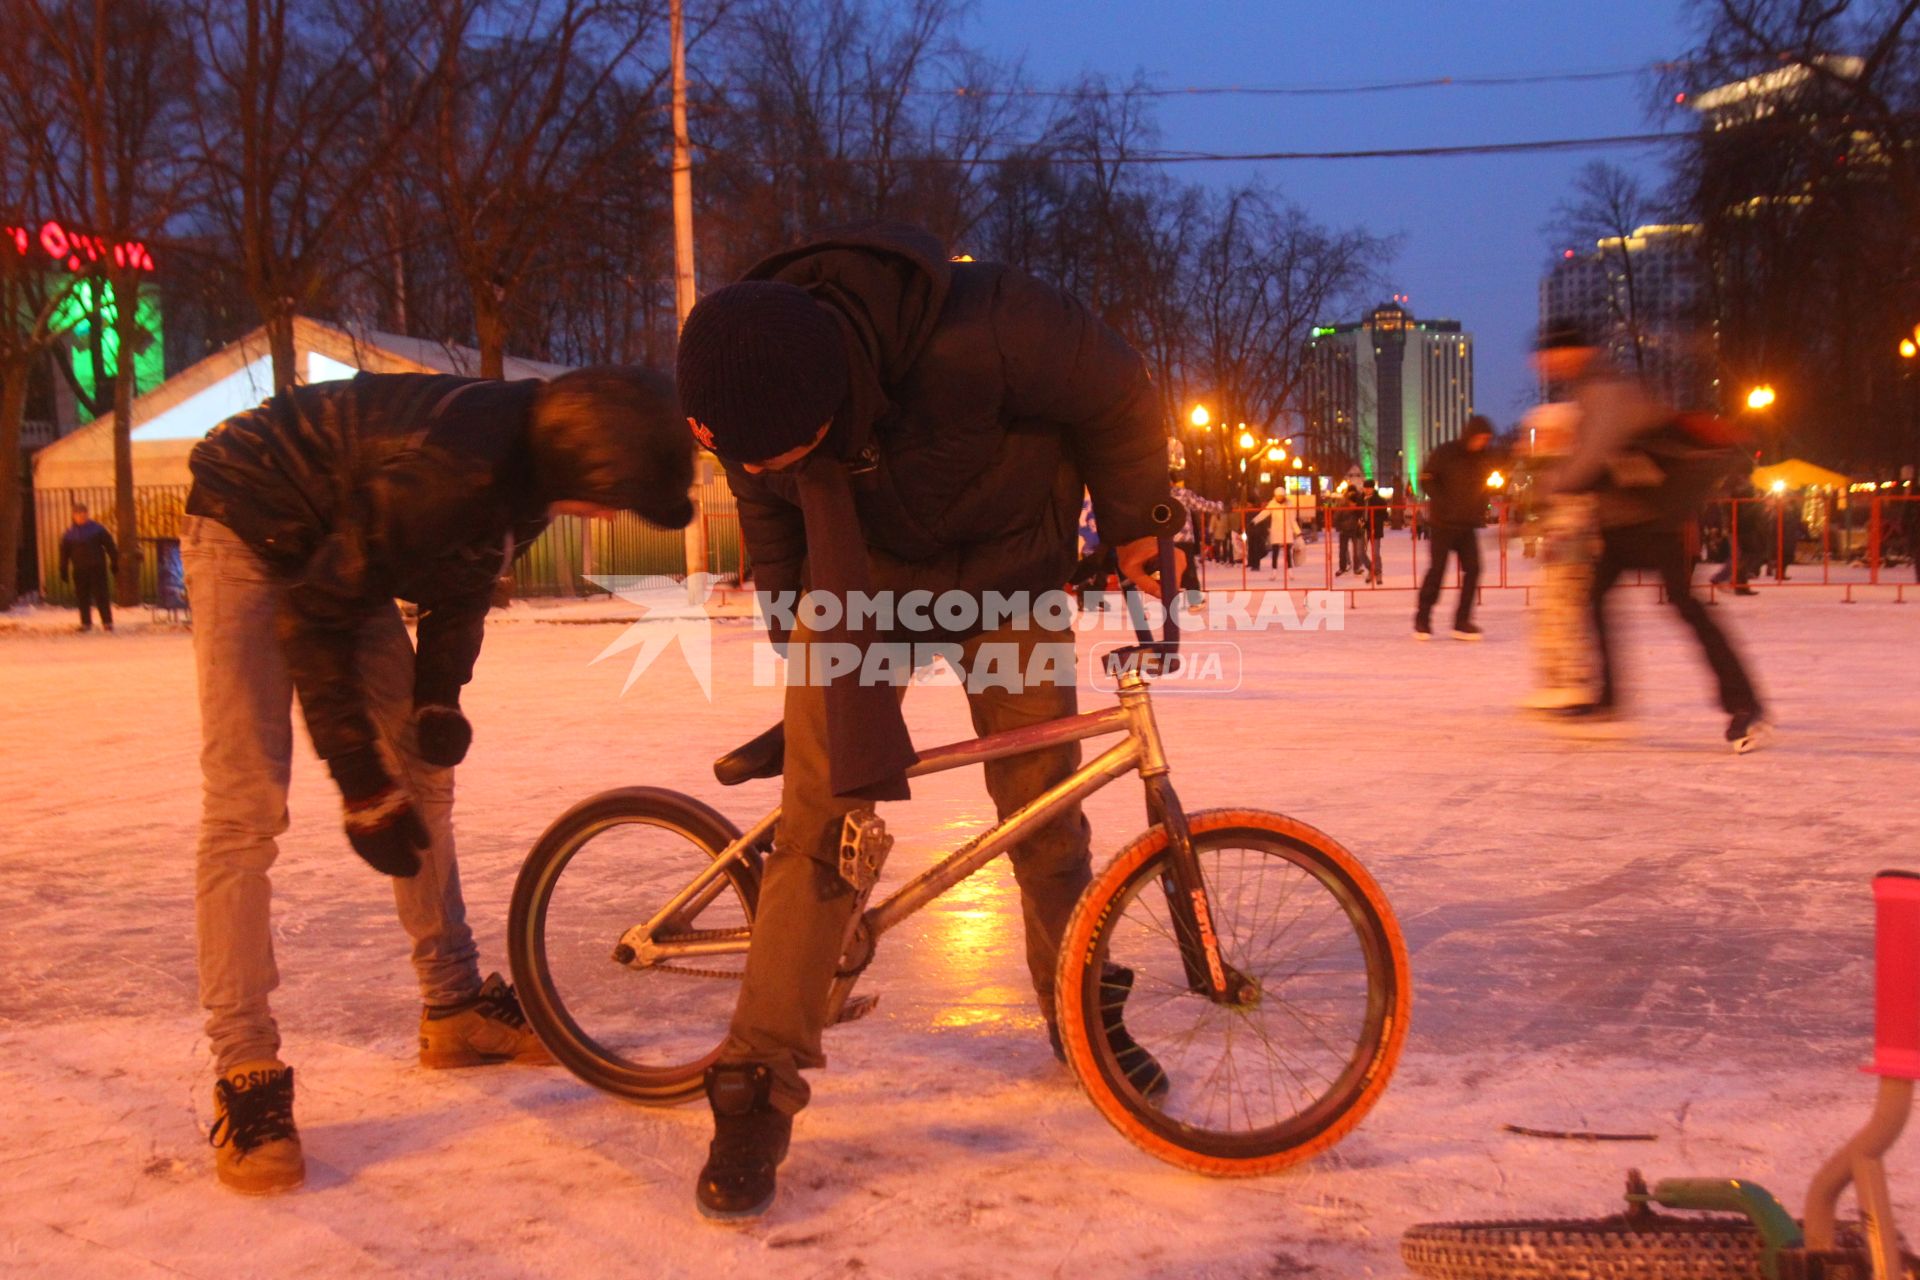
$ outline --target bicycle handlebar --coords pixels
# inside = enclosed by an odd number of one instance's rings
[[[1170,533],[1158,536],[1158,580],[1163,611],[1162,635],[1156,638],[1137,599],[1138,589],[1131,581],[1123,578],[1121,585],[1122,598],[1132,620],[1137,643],[1119,648],[1105,655],[1104,664],[1108,674],[1116,676],[1130,668],[1148,676],[1170,669],[1171,661],[1179,653],[1180,631],[1175,599],[1179,589],[1178,556]],[[1143,665],[1142,658],[1153,658],[1153,662]]]

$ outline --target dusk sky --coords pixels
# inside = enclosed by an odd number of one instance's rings
[[[1682,0],[1621,0],[1595,7],[1554,0],[1381,0],[1371,4],[1209,0],[1180,4],[1141,0],[978,0],[967,36],[998,56],[1023,56],[1033,80],[1052,85],[1093,69],[1123,81],[1138,69],[1156,86],[1346,85],[1403,79],[1592,71],[1641,66],[1675,56],[1687,46]],[[1477,406],[1505,426],[1531,398],[1524,353],[1537,319],[1537,284],[1550,250],[1542,231],[1581,165],[1603,157],[1659,179],[1659,156],[1644,148],[1460,158],[1181,165],[1172,170],[1184,180],[1229,183],[1259,173],[1326,224],[1355,225],[1402,239],[1387,291],[1408,294],[1416,316],[1458,318],[1476,337]],[[1683,126],[1682,120],[1648,117],[1644,84],[1627,78],[1533,86],[1451,87],[1332,97],[1162,99],[1158,116],[1166,149],[1221,151],[1321,150],[1469,144],[1654,132]]]

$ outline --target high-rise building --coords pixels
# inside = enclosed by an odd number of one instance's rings
[[[1456,320],[1418,319],[1398,299],[1378,306],[1357,322],[1316,328],[1307,345],[1305,394],[1308,446],[1325,472],[1354,466],[1381,483],[1398,487],[1417,477],[1423,459],[1440,443],[1458,437],[1473,409],[1473,339]]]
[[[1566,247],[1539,285],[1540,321],[1572,320],[1598,339],[1621,369],[1638,372],[1661,399],[1681,407],[1708,408],[1715,404],[1711,355],[1702,322],[1697,227],[1683,224],[1641,226],[1626,236],[1599,239],[1590,250],[1582,246]]]

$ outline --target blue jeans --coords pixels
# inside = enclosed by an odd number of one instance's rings
[[[183,558],[192,618],[202,728],[203,815],[196,860],[195,906],[200,995],[217,1070],[278,1055],[280,1038],[267,998],[278,982],[270,928],[270,870],[278,854],[277,837],[288,829],[287,794],[293,748],[292,685],[274,627],[285,589],[244,542],[215,520],[189,516],[183,541]],[[370,620],[363,633],[358,663],[376,726],[431,838],[418,876],[392,880],[400,922],[413,941],[412,959],[426,1003],[455,1003],[479,990],[477,950],[465,918],[452,834],[453,770],[430,767],[417,759],[412,718],[413,650],[398,611],[390,605]],[[343,837],[336,837],[322,855],[351,859]]]

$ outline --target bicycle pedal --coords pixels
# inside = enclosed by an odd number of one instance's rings
[[[873,1012],[879,1001],[879,994],[869,994],[851,998],[844,1004],[835,1020],[833,1026],[860,1020]]]

